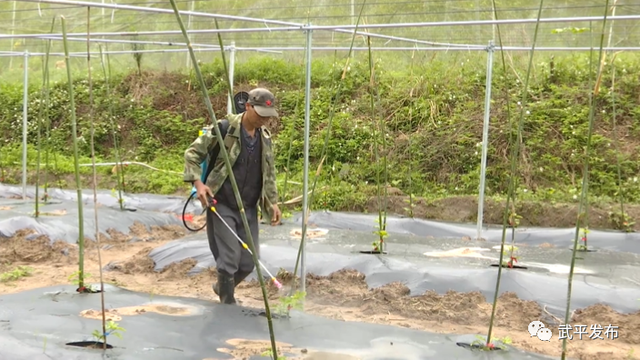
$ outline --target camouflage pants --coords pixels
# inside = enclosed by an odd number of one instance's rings
[[[209,210],[206,215],[207,229],[207,233],[210,249],[216,261],[218,272],[223,271],[233,276],[238,271],[249,274],[254,270],[255,266],[251,255],[247,250],[243,249],[241,244],[238,240],[216,214]],[[235,233],[249,246],[249,243],[239,211],[235,211],[226,206],[222,203],[218,202],[215,207],[218,213]],[[247,218],[256,250],[256,254],[259,258],[259,230],[258,213],[257,208],[245,208]]]

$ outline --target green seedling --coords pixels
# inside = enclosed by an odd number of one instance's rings
[[[13,270],[0,274],[0,282],[4,283],[18,280],[24,277],[32,276],[31,275],[34,269],[30,267],[26,266],[19,266]]]
[[[94,330],[92,333],[93,336],[97,341],[106,343],[106,336],[113,335],[121,339],[122,337],[121,331],[127,331],[117,323],[113,321],[107,321],[105,326],[106,334],[102,334],[99,329]]]
[[[379,219],[375,219],[377,231],[372,232],[378,236],[378,240],[373,242],[372,244],[374,252],[375,251],[377,251],[382,252],[384,248],[384,239],[388,236],[388,232],[385,230],[385,226],[384,225],[381,229],[380,225],[380,221]]]
[[[278,304],[275,309],[277,314],[283,316],[289,316],[289,312],[293,309],[302,310],[303,308],[303,303],[306,296],[306,292],[297,291],[290,296],[281,297]]]
[[[505,351],[507,348],[505,345],[508,345],[512,343],[512,339],[510,337],[498,338],[492,337],[490,342],[486,342],[485,337],[478,335],[476,335],[477,340],[473,341],[471,345],[475,348],[485,351],[500,349]],[[495,341],[504,344],[504,345],[495,345]]]
[[[118,202],[122,209],[123,206],[124,208],[125,202],[124,198],[122,198],[120,192],[114,188],[112,188],[111,191],[111,196],[119,200],[118,201]],[[116,165],[117,168],[119,166],[121,169],[122,165]],[[117,171],[121,171],[119,168]]]
[[[503,252],[504,256],[509,258],[509,260],[503,260],[502,262],[502,266],[505,267],[513,268],[513,267],[517,261],[518,261],[519,257],[513,254],[519,249],[514,245],[506,245],[504,246],[504,250]]]
[[[588,228],[580,228],[580,235],[581,243],[577,246],[577,250],[580,251],[586,251],[588,250],[587,243],[587,235],[590,231],[589,232]]]
[[[273,351],[270,349],[266,350],[261,353],[261,356],[268,356],[272,358],[273,360]],[[279,357],[275,360],[287,360],[287,357],[285,356],[277,356]]]
[[[522,216],[514,212],[511,212],[509,216],[509,223],[510,227],[515,228],[516,228],[520,225],[520,221],[522,218]]]
[[[84,290],[86,290],[90,292],[95,292],[95,289],[91,286],[87,287],[84,285],[86,280],[87,279],[92,277],[93,276],[89,273],[83,272],[79,270],[74,272],[68,276],[68,281],[75,285],[79,287],[77,292],[84,292]]]

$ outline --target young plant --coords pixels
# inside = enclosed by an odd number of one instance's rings
[[[512,245],[508,245],[505,247],[507,247],[504,251],[503,255],[508,257],[510,259],[506,261],[503,258],[502,263],[502,267],[504,267],[513,268],[515,264],[518,260],[518,257],[514,255],[514,252],[518,250],[517,246]]]
[[[107,342],[107,338],[109,335],[113,335],[119,338],[123,338],[121,332],[127,331],[117,323],[109,319],[104,326],[102,332],[97,329],[92,332],[92,335],[97,341],[102,343],[104,349],[106,349]]]
[[[268,356],[275,360],[287,360],[287,357],[285,356],[279,356],[276,358],[274,358],[273,354],[273,350],[269,349],[264,351],[259,355],[264,356]]]
[[[515,232],[520,223],[520,219],[523,217],[519,215],[515,212],[515,208],[512,204],[512,211],[509,217],[509,226],[511,227],[512,233],[511,246],[509,246],[510,252],[508,256],[510,260],[505,264],[510,268],[513,268],[514,263],[517,262],[517,257],[514,256],[514,251],[518,249],[515,246]],[[515,198],[514,201],[515,203]]]
[[[262,292],[272,348],[274,354],[277,358],[277,349],[273,325],[264,278],[256,254],[255,246],[246,215],[244,206],[233,171],[229,158],[227,150],[225,146],[220,146],[220,150],[233,190],[247,236],[247,243],[250,248],[253,260]],[[217,119],[213,109],[206,82],[205,82],[187,32],[176,4],[176,0],[170,0],[171,5],[184,38],[189,52],[195,73],[201,89],[203,98],[209,115],[213,122],[214,126],[212,127],[215,132],[218,143],[223,145],[223,139],[219,127],[215,126]]]
[[[84,286],[84,282],[87,278],[91,278],[93,276],[89,273],[85,273],[79,270],[74,272],[68,276],[68,281],[74,284],[78,287],[77,291],[80,293],[92,293],[96,291],[91,287],[88,288]]]
[[[530,50],[527,72],[524,82],[516,139],[510,136],[510,143],[512,147],[512,151],[510,159],[510,171],[508,189],[508,194],[503,216],[503,223],[501,245],[501,250],[499,264],[502,264],[505,250],[506,231],[511,208],[511,200],[515,198],[515,180],[519,155],[520,146],[522,139],[522,132],[524,120],[524,109],[527,102],[529,82],[533,64],[533,59],[535,47],[537,40],[540,21],[544,0],[540,0],[531,51]],[[488,332],[486,339],[488,342],[491,338],[497,307],[502,271],[502,266],[498,266],[498,272]],[[503,69],[505,78],[507,75],[507,67],[505,59],[501,34],[500,26],[496,24],[496,28],[500,45]],[[505,89],[507,104],[507,121],[512,125],[509,108],[509,103],[508,88]],[[498,19],[496,0],[492,0],[492,6],[495,19]]]
[[[281,316],[289,316],[290,311],[293,309],[299,310],[303,310],[303,304],[306,297],[306,292],[296,291],[293,295],[281,297],[279,300],[279,304],[276,307],[276,313]]]
[[[564,323],[568,324],[570,320],[571,310],[570,312],[572,285],[579,237],[582,224],[586,221],[585,204],[588,197],[589,165],[591,150],[591,143],[594,126],[595,98],[599,92],[599,86],[601,79],[604,62],[603,53],[603,48],[606,22],[607,20],[609,0],[606,0],[604,7],[604,15],[601,34],[600,34],[599,57],[599,64],[596,83],[589,97],[590,105],[588,124],[589,124],[585,154],[584,166],[582,184],[582,190],[578,210],[578,215],[575,234],[570,268],[568,282],[567,299]],[[567,340],[565,336],[563,340],[562,347],[561,359],[565,360],[567,356]]]
[[[378,240],[372,243],[373,249],[374,252],[378,252],[383,253],[384,239],[388,236],[388,232],[380,226],[380,221],[379,219],[375,219],[376,225],[377,230],[373,232],[378,238]]]
[[[471,343],[472,347],[481,350],[485,351],[500,350],[506,350],[507,348],[505,345],[511,344],[512,342],[511,338],[507,337],[501,338],[491,338],[491,341],[487,341],[483,336],[477,335],[475,341]],[[495,343],[499,341],[504,345],[496,345]]]
[[[409,198],[404,200],[408,205],[409,206],[403,209],[408,213],[410,218],[414,218],[414,209],[416,205],[415,204],[412,199],[416,196],[412,193],[410,193],[409,196]]]
[[[580,251],[586,251],[588,250],[587,241],[587,235],[589,232],[588,228],[580,228],[579,230],[580,234],[580,238],[581,242],[578,246],[577,250]]]
[[[79,268],[78,279],[78,289],[84,289],[84,232],[84,225],[83,206],[79,167],[78,140],[75,99],[74,92],[73,79],[71,73],[69,50],[66,28],[65,16],[60,16],[63,36],[63,41],[67,74],[71,118],[72,132],[71,134],[73,146],[75,183],[76,187],[78,210],[79,235],[78,239],[79,257],[78,264]]]

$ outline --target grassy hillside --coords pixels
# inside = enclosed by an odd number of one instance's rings
[[[378,149],[387,156],[392,210],[400,213],[472,222],[476,215],[473,195],[477,194],[480,170],[480,150],[484,95],[484,54],[459,53],[416,58],[414,65],[403,69],[381,59],[376,62],[377,88],[381,96],[372,116],[369,98],[369,70],[365,58],[352,62],[335,109],[332,105],[344,63],[319,60],[313,63],[311,117],[311,150],[312,174],[319,163],[331,110],[336,111],[326,158],[313,207],[343,210],[372,210],[377,172],[383,164],[374,160],[374,121],[384,119],[387,142]],[[145,71],[113,76],[108,94],[103,77],[94,73],[94,87],[97,152],[100,161],[114,162],[112,129],[115,125],[124,160],[145,162],[168,173],[131,165],[125,171],[125,190],[164,193],[185,193],[189,188],[181,182],[182,153],[203,125],[210,123],[194,78],[181,73]],[[573,203],[579,193],[586,136],[590,80],[588,56],[577,55],[552,62],[543,54],[536,61],[526,113],[522,157],[518,159],[520,175],[518,201],[533,201],[538,204]],[[640,199],[638,182],[640,131],[639,64],[635,56],[623,54],[616,59],[615,68],[605,67],[603,90],[597,97],[596,131],[592,143],[590,191],[593,205],[615,204],[619,200],[618,163],[623,183],[624,203],[637,203]],[[247,90],[256,85],[270,87],[278,97],[282,119],[273,123],[281,197],[285,201],[301,194],[302,167],[304,98],[303,67],[269,57],[256,57],[236,65],[236,90]],[[514,103],[520,98],[525,68],[508,69],[508,82],[498,65],[494,66],[490,148],[488,153],[487,194],[492,197],[486,220],[501,223],[499,201],[505,195],[509,159],[506,90],[512,99],[511,116],[520,112]],[[71,147],[67,85],[61,81],[51,85],[51,106],[43,113],[42,126],[51,121],[49,181],[52,186],[71,186]],[[3,143],[0,162],[4,182],[20,182],[20,156],[22,85],[3,84],[0,90],[0,131]],[[82,163],[90,163],[87,77],[75,81]],[[202,66],[218,117],[223,117],[227,106],[222,64],[217,60]],[[41,100],[40,87],[32,86],[29,99],[29,164],[32,184],[36,159],[35,144]],[[569,207],[551,215],[536,208],[528,208],[525,223],[569,225],[575,220]],[[111,166],[100,167],[100,186],[114,189],[116,182]],[[610,217],[620,213],[618,204],[609,216],[608,210],[599,214],[602,226],[613,226]],[[409,205],[407,195],[424,198]],[[616,72],[615,91],[611,91],[612,70]],[[435,199],[459,199],[448,205]],[[285,174],[291,182],[284,190]]]

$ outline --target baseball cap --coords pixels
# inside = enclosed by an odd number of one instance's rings
[[[264,88],[255,88],[249,92],[249,98],[247,102],[252,105],[260,116],[267,117],[277,117],[279,116],[275,108],[275,98],[273,94],[268,90]]]

